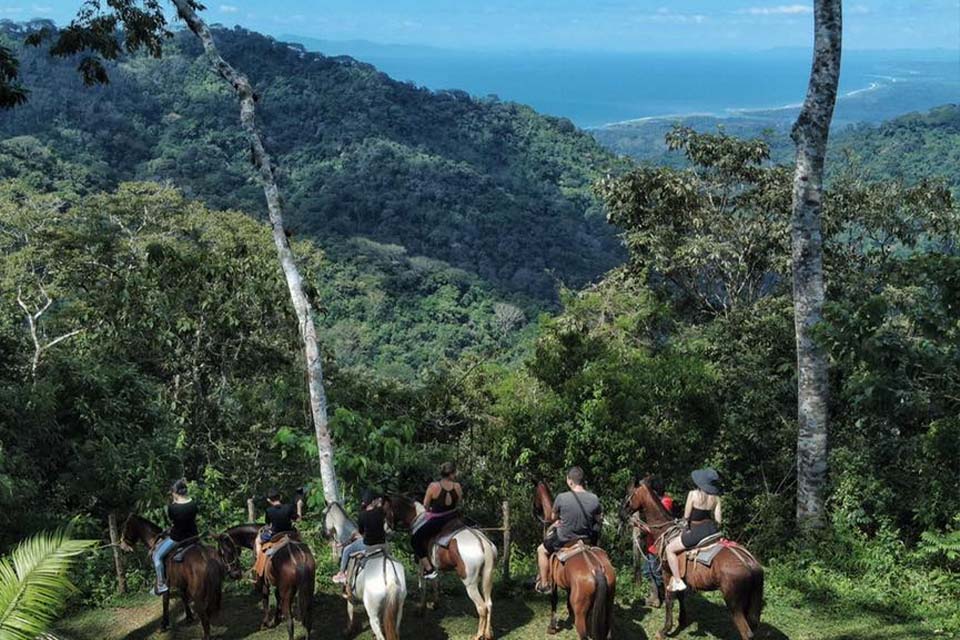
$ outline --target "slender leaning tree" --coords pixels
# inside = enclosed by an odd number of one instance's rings
[[[798,372],[798,425],[797,463],[798,481],[797,519],[803,528],[817,528],[823,524],[823,492],[827,472],[828,410],[828,370],[825,349],[815,341],[815,326],[821,322],[825,294],[821,221],[824,166],[829,131],[837,96],[841,62],[842,18],[841,0],[814,0],[815,33],[813,62],[805,101],[792,131],[792,138],[796,145],[796,168],[794,177],[791,228],[794,301]]]
[[[171,0],[179,16],[202,43],[205,55],[216,73],[229,84],[239,100],[241,124],[251,148],[251,157],[266,199],[269,220],[280,263],[297,317],[303,345],[312,417],[318,449],[324,497],[328,503],[340,500],[329,423],[321,356],[313,308],[305,293],[302,278],[285,231],[280,193],[274,176],[274,168],[256,121],[256,95],[247,77],[232,67],[219,53],[211,31],[197,12],[203,8],[197,0]],[[155,57],[161,57],[163,42],[171,36],[164,11],[164,0],[85,0],[73,22],[55,36],[49,52],[58,56],[80,56],[78,70],[87,84],[107,83],[109,79],[102,59],[115,60],[125,51],[129,53],[144,51]],[[29,91],[21,82],[18,60],[10,49],[0,46],[0,108],[12,108],[28,100]],[[40,45],[50,34],[38,31],[27,38],[29,44]],[[122,40],[116,36],[122,30]]]

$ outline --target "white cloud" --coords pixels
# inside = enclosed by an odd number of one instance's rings
[[[18,14],[23,12],[23,7],[0,7],[0,14]]]
[[[858,4],[851,7],[849,12],[855,14],[866,14],[871,12],[868,7],[862,4]]]
[[[49,6],[39,5],[33,5],[32,9],[34,13],[39,14],[48,14],[53,12],[53,8]]]
[[[219,10],[224,13],[235,13],[239,11],[238,7],[232,5],[224,4],[219,5]]]
[[[812,7],[804,4],[794,4],[790,5],[783,5],[764,7],[753,7],[740,10],[739,12],[754,15],[786,15],[807,14],[812,13]]]

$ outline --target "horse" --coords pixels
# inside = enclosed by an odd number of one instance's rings
[[[183,602],[186,622],[192,621],[195,614],[200,621],[203,631],[203,640],[210,640],[210,620],[221,609],[224,568],[215,550],[198,543],[185,550],[181,563],[173,560],[176,550],[166,555],[165,566],[169,590],[163,594],[161,631],[169,629],[169,602],[171,591],[178,591]],[[137,515],[131,514],[123,525],[120,547],[129,553],[138,542],[143,543],[152,553],[161,536],[162,528]]]
[[[724,547],[714,558],[709,568],[695,561],[686,564],[687,570],[684,579],[688,586],[698,591],[720,590],[742,640],[751,640],[759,628],[763,599],[764,573],[762,567],[746,549],[739,546],[735,548]],[[646,478],[640,483],[630,482],[620,516],[624,521],[637,512],[642,513],[641,526],[651,531],[657,540],[658,548],[662,550],[670,536],[679,534],[680,527],[663,505]],[[671,632],[673,625],[672,609],[677,593],[667,589],[665,603],[665,624],[656,637],[663,639]],[[679,629],[687,626],[683,592],[679,592]],[[664,584],[670,584],[671,575],[668,563],[664,560],[662,567]],[[687,561],[686,552],[680,554],[679,560],[682,567]]]
[[[476,638],[480,640],[493,640],[492,615],[492,605],[493,577],[498,553],[493,543],[480,530],[465,526],[453,534],[447,548],[433,545],[434,565],[439,571],[455,571],[459,577],[475,606],[479,620]],[[426,512],[423,504],[409,497],[400,495],[389,495],[384,502],[388,525],[395,530],[401,528],[411,529],[415,521]],[[421,616],[426,607],[426,591],[422,568],[418,568],[420,599],[418,610]],[[435,601],[440,590],[437,588],[434,597]]]
[[[595,546],[585,546],[583,550],[571,556],[563,564],[554,556],[551,567],[553,588],[551,592],[551,619],[546,632],[551,635],[558,633],[556,612],[558,603],[558,589],[567,590],[567,607],[580,639],[607,640],[612,631],[612,620],[616,581],[616,572],[605,551]],[[552,493],[544,481],[539,481],[535,486],[533,501],[534,514],[546,529],[554,522]]]
[[[260,594],[264,612],[261,629],[278,626],[282,618],[287,620],[288,640],[294,640],[294,621],[297,616],[306,631],[307,640],[312,637],[312,617],[316,570],[316,562],[308,546],[299,540],[291,539],[271,556],[262,578],[257,581],[256,590]],[[218,536],[218,549],[222,560],[232,578],[237,579],[242,576],[239,559],[242,548],[253,550],[262,525],[244,524],[229,528]],[[271,624],[269,603],[271,586],[273,586],[276,603],[275,613]],[[295,598],[297,606],[294,611]]]
[[[386,554],[367,561],[358,572],[352,592],[353,598],[347,599],[348,621],[346,636],[351,637],[357,632],[359,625],[355,612],[354,599],[361,601],[367,613],[371,628],[376,640],[398,640],[404,602],[407,594],[405,571],[403,564]],[[358,531],[356,524],[350,519],[341,505],[334,502],[327,506],[322,518],[324,532],[332,542],[335,558],[339,561],[343,548],[350,543]]]

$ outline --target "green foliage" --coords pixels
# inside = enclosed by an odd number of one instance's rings
[[[0,637],[4,640],[33,640],[47,629],[57,613],[62,610],[65,599],[73,587],[66,575],[78,556],[96,543],[89,540],[71,540],[62,530],[51,534],[38,534],[20,542],[7,557],[0,558]]]
[[[555,303],[557,282],[579,287],[618,263],[624,254],[604,221],[588,187],[597,177],[624,165],[565,120],[541,116],[518,104],[474,100],[462,92],[433,92],[389,79],[370,66],[346,58],[328,58],[248,31],[216,29],[215,36],[225,57],[249,76],[262,97],[258,110],[268,146],[279,167],[278,178],[287,200],[287,222],[292,232],[319,238],[331,252],[352,253],[352,237],[400,245],[408,254],[443,261],[512,296],[524,307]],[[45,51],[20,46],[24,38],[43,26],[7,24],[1,29],[29,71],[30,102],[7,113],[0,127],[3,137],[30,136],[42,147],[56,149],[57,163],[72,175],[64,178],[78,194],[113,188],[122,180],[170,180],[187,194],[218,208],[236,209],[255,215],[262,210],[262,192],[250,178],[249,149],[237,122],[235,99],[202,57],[195,36],[184,31],[163,42],[163,58],[126,53],[124,42],[102,62],[111,82],[105,87],[85,88],[69,61],[50,57]],[[146,53],[158,53],[159,41],[141,42]],[[73,26],[56,37],[73,38]],[[149,20],[160,19],[149,9]]]

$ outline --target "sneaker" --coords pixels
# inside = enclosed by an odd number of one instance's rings
[[[677,578],[673,578],[670,583],[669,588],[670,590],[675,592],[684,591],[687,587],[683,580]]]
[[[423,578],[426,580],[434,580],[438,578],[439,574],[437,570],[433,569],[427,573],[424,574]]]
[[[339,584],[346,584],[346,575],[343,573],[336,573],[331,579],[334,583]]]
[[[160,596],[169,591],[168,586],[164,583],[158,582],[154,589],[154,595]]]

